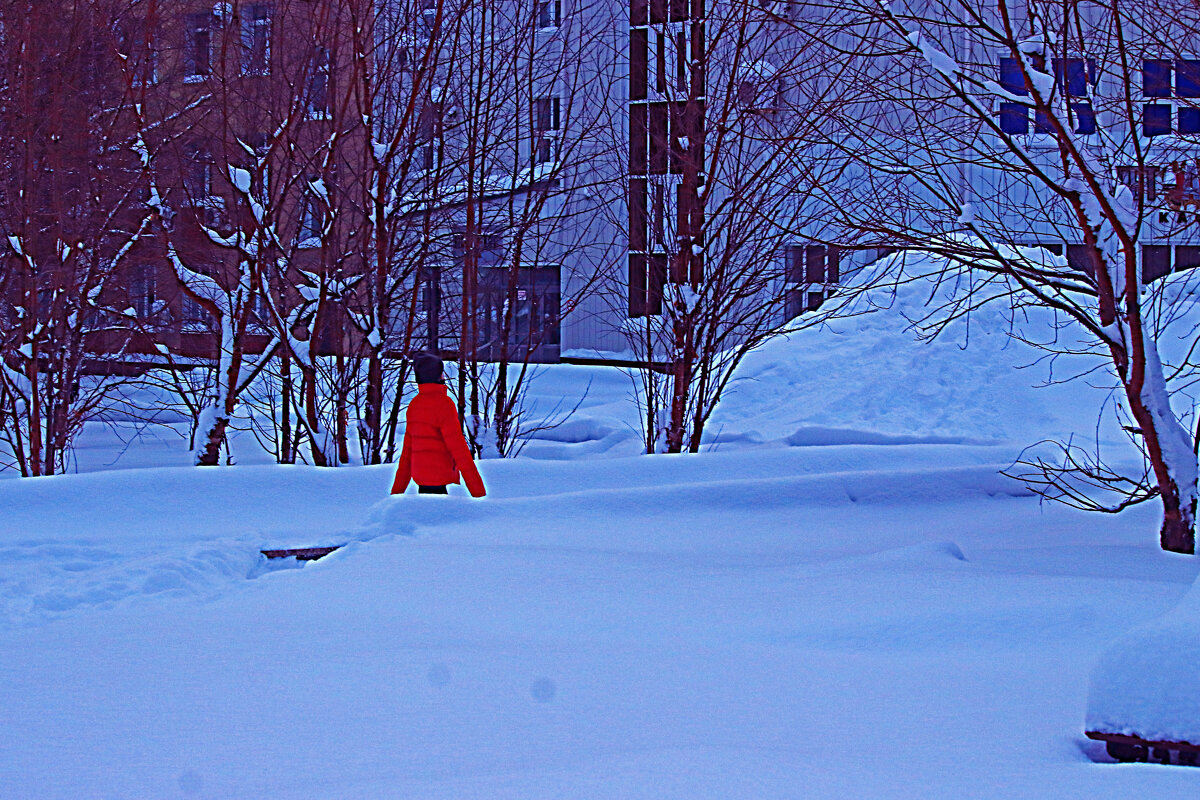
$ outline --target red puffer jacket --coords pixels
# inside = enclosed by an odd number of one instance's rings
[[[436,486],[460,482],[460,473],[473,497],[485,496],[485,488],[463,435],[455,403],[449,398],[445,384],[428,383],[418,385],[418,394],[409,404],[406,414],[406,426],[401,455],[391,493],[402,494],[411,479],[419,486]]]

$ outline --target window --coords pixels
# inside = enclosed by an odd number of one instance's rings
[[[260,332],[268,330],[270,322],[272,317],[269,306],[264,295],[260,293],[257,293],[252,296],[249,319],[250,327],[255,330]]]
[[[181,301],[181,322],[186,329],[206,328],[211,322],[211,318],[203,305],[187,294],[183,294]]]
[[[194,82],[203,80],[211,75],[212,17],[209,13],[188,16],[187,35],[185,46],[185,63],[186,71],[185,82]]]
[[[505,259],[505,251],[503,235],[499,232],[489,231],[479,231],[474,234],[474,248],[477,266],[486,268],[503,266]],[[465,232],[459,232],[454,234],[452,241],[454,260],[460,264],[465,264],[467,256],[467,238]]]
[[[1146,101],[1143,105],[1142,131],[1144,136],[1150,137],[1173,134],[1188,135],[1200,134],[1200,109],[1197,105],[1197,100],[1200,96],[1200,59],[1145,59],[1142,64],[1142,94]]]
[[[807,245],[795,245],[787,247],[785,252],[786,268],[786,281],[793,283],[822,284],[826,285],[837,284],[840,280],[841,247],[809,244]]]
[[[631,175],[643,175],[647,173],[648,157],[647,137],[648,133],[648,106],[644,104],[634,104],[629,107],[629,131],[630,135],[629,158]]]
[[[649,32],[643,27],[630,32],[630,81],[629,96],[631,100],[646,100],[649,82]]]
[[[648,227],[647,204],[647,180],[643,178],[630,178],[628,193],[629,231],[629,250],[634,251],[645,251],[648,245],[647,234]]]
[[[631,253],[628,258],[628,317],[633,317],[662,315],[663,287],[666,282],[667,266],[667,258],[666,254],[648,255]]]
[[[154,320],[159,307],[157,295],[157,276],[154,266],[142,264],[134,268],[129,287],[129,301],[138,319],[144,322]]]
[[[154,46],[150,29],[146,20],[134,20],[120,30],[119,52],[129,77],[131,86],[137,89],[158,83],[158,53]]]
[[[1095,112],[1089,99],[1090,87],[1096,84],[1096,67],[1094,59],[1072,58],[1053,60],[1056,95],[1065,96],[1069,110],[1070,123],[1075,134],[1092,134],[1096,132]],[[1024,135],[1030,133],[1029,106],[1023,103],[1000,102],[997,121],[1002,132],[1014,135]],[[1011,95],[1029,97],[1024,71],[1020,60],[1013,58],[999,58],[999,82],[1002,88]],[[1054,129],[1049,118],[1042,109],[1035,115],[1033,133],[1052,133]],[[1054,103],[1058,98],[1041,98],[1048,103]]]
[[[536,19],[537,28],[542,29],[554,28],[559,26],[561,19],[561,0],[538,0],[536,7],[537,21]]]
[[[660,98],[676,95],[683,97],[688,95],[690,80],[691,39],[687,24],[682,23],[671,23],[652,30],[636,30],[631,33],[631,81],[637,78],[637,87],[650,86]]]
[[[305,248],[320,247],[325,217],[324,211],[327,201],[325,184],[319,177],[311,177],[307,181],[308,185],[303,193],[300,204],[299,227],[297,237],[297,246]]]
[[[534,117],[533,122],[534,130],[533,163],[538,164],[554,161],[558,158],[559,137],[561,120],[560,115],[560,99],[557,97],[534,99]]]
[[[433,170],[438,166],[439,144],[443,131],[444,113],[444,103],[439,99],[429,99],[422,108],[417,120],[417,132],[418,154],[420,161],[420,168],[427,171]]]
[[[1142,284],[1148,284],[1171,273],[1171,247],[1167,245],[1143,245],[1141,249],[1142,259]]]
[[[194,145],[190,150],[184,174],[184,190],[187,201],[194,205],[202,203],[213,194],[212,172],[213,168],[213,160],[211,155],[204,146]]]
[[[665,174],[669,172],[670,162],[668,144],[668,135],[670,111],[668,103],[652,103],[647,105],[648,111],[649,145],[649,162],[648,169],[651,174]]]
[[[315,48],[308,78],[308,118],[313,119],[325,119],[329,117],[330,107],[330,83],[331,57],[329,49],[320,45]]]
[[[241,28],[242,58],[242,75],[265,75],[270,73],[271,47],[271,10],[268,4],[255,4],[244,8]]]
[[[1099,255],[1094,248],[1081,244],[1068,244],[1065,248],[1065,253],[1069,269],[1094,277],[1096,273],[1096,266],[1099,260]]]
[[[778,74],[779,68],[767,61],[755,61],[747,65],[744,73],[737,86],[737,99],[739,107],[750,113],[771,113],[777,111],[781,104],[781,86]]]

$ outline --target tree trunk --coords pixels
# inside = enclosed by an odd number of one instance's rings
[[[1194,521],[1190,519],[1191,515],[1183,514],[1177,499],[1170,505],[1164,496],[1164,516],[1162,526],[1160,530],[1160,542],[1162,549],[1167,551],[1186,554],[1195,554],[1195,545]]]
[[[196,466],[216,466],[220,464],[220,451],[225,439],[229,419],[224,416],[218,416],[207,434],[204,449],[197,458]]]
[[[365,424],[367,437],[365,457],[365,464],[381,464],[382,438],[382,416],[384,374],[381,355],[378,349],[372,347],[368,357],[366,412]]]
[[[292,464],[295,460],[292,426],[291,412],[294,394],[290,349],[282,348],[280,365],[281,377],[281,402],[280,453],[279,462],[283,464]]]

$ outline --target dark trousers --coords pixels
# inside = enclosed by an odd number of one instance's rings
[[[447,485],[424,486],[418,485],[418,494],[428,494],[447,495],[448,493]]]

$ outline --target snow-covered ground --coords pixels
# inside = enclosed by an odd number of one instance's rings
[[[82,474],[0,484],[0,798],[981,798],[1192,798],[1200,791],[1200,769],[1112,764],[1083,734],[1089,671],[1110,642],[1177,604],[1197,575],[1196,561],[1158,551],[1153,506],[1105,518],[1047,506],[999,473],[1024,445],[1050,434],[1092,434],[1103,392],[1080,385],[1033,390],[1038,371],[1012,369],[1033,359],[980,319],[966,350],[961,336],[915,345],[897,316],[879,315],[772,343],[746,363],[714,422],[708,450],[700,456],[641,456],[630,377],[614,369],[547,367],[533,390],[545,410],[588,394],[572,420],[530,444],[523,458],[481,463],[489,497],[387,497],[391,468],[319,469],[265,465],[246,444],[234,469],[188,469],[177,440],[137,441],[119,460],[113,430],[90,430],[79,455]],[[285,569],[261,559],[260,548],[346,543],[324,560]]]

